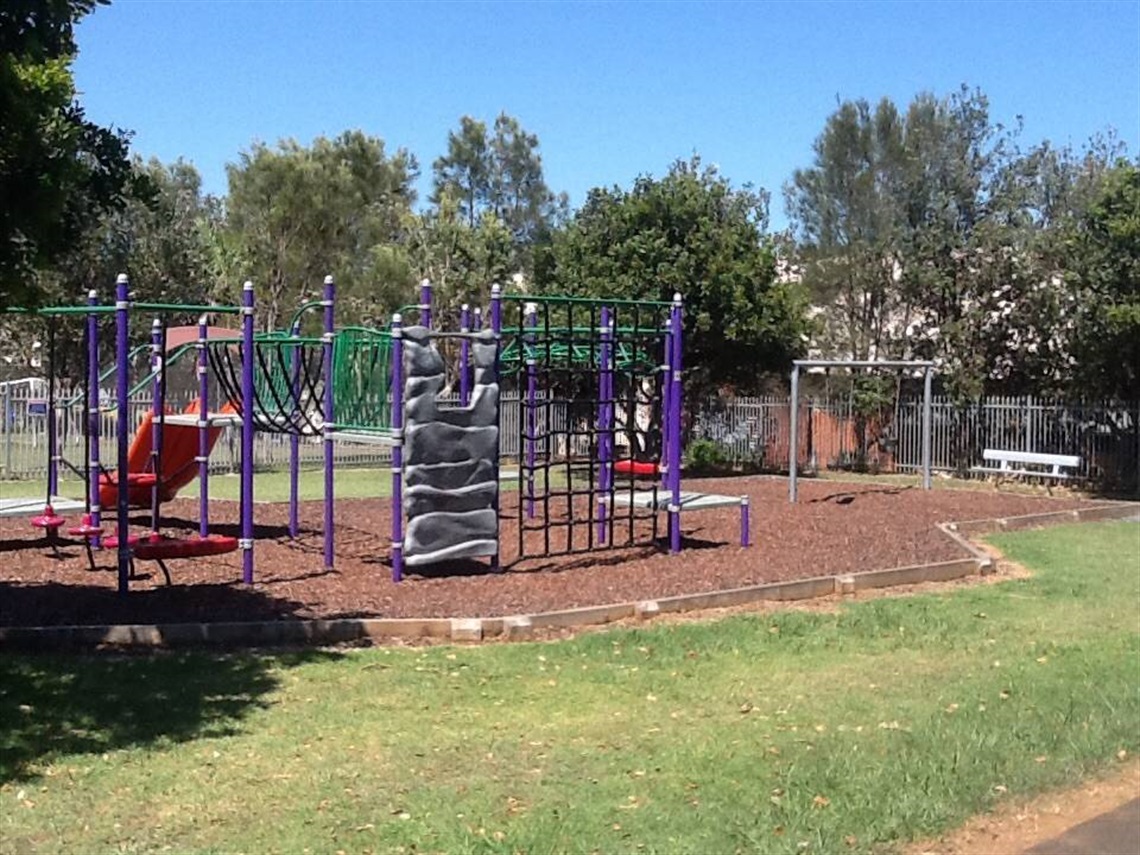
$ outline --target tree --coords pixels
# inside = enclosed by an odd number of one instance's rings
[[[131,175],[126,134],[97,126],[86,118],[76,96],[70,65],[75,55],[74,24],[105,0],[7,0],[0,8],[0,162],[0,305],[37,304],[42,296],[38,273],[60,258],[100,213],[120,206]]]
[[[316,294],[325,275],[334,274],[349,315],[363,322],[381,319],[411,293],[412,277],[402,240],[415,195],[411,186],[418,171],[415,159],[403,149],[388,157],[382,141],[354,130],[331,140],[320,137],[308,149],[289,139],[272,149],[260,142],[227,169],[229,189],[226,211],[226,237],[220,259],[238,267],[227,276],[232,282],[251,277],[259,287],[264,323],[271,328],[285,321],[283,312]]]
[[[731,385],[742,391],[755,391],[763,373],[782,371],[801,346],[806,302],[798,285],[777,278],[774,244],[766,235],[767,193],[735,188],[712,167],[705,167],[696,156],[688,161],[676,161],[662,180],[641,176],[629,192],[619,188],[591,190],[584,206],[566,227],[555,234],[549,257],[538,270],[541,291],[595,297],[670,300],[676,291],[684,297],[685,361],[689,385],[696,394],[706,394],[719,385]]]
[[[1080,312],[1075,347],[1078,382],[1086,396],[1092,389],[1104,396],[1115,396],[1134,401],[1140,398],[1140,163],[1120,160],[1100,178],[1097,191],[1079,223],[1077,232],[1068,244],[1075,256],[1074,264],[1080,288]]]
[[[478,301],[480,295],[485,295],[490,284],[495,282],[506,283],[512,274],[513,242],[511,231],[490,211],[485,211],[472,228],[460,214],[456,200],[445,196],[436,207],[410,218],[407,244],[411,264],[418,278],[427,278],[433,283],[433,300],[437,306],[455,309],[464,302]]]
[[[863,100],[841,103],[814,144],[815,164],[811,169],[797,170],[785,191],[788,211],[798,231],[805,282],[817,303],[831,307],[821,320],[828,332],[825,357],[867,359],[892,353],[891,323],[900,316],[905,325],[906,309],[897,286],[901,251],[903,200],[900,190],[903,164],[904,130],[902,118],[890,99],[883,99],[874,110]]]
[[[201,195],[199,175],[192,165],[179,161],[167,167],[156,160],[145,163],[136,158],[132,163],[132,193],[125,198],[121,206],[92,221],[68,251],[39,278],[44,299],[53,303],[80,304],[89,290],[96,290],[104,303],[112,300],[116,274],[128,273],[136,299],[147,301],[201,303],[210,300],[213,277],[211,245],[211,203]],[[58,320],[56,371],[79,377],[84,358],[82,318]],[[22,338],[42,338],[41,319],[13,316],[4,320],[13,343]],[[197,314],[167,317],[171,324],[196,322]],[[141,339],[150,334],[147,325],[135,324],[135,334]]]
[[[533,246],[547,238],[550,229],[566,213],[566,194],[556,197],[545,183],[537,136],[526,132],[515,118],[503,113],[496,118],[490,135],[485,123],[468,116],[461,117],[459,132],[449,132],[447,153],[433,162],[434,186],[431,201],[439,208],[449,199],[458,217],[474,230],[486,214],[490,214],[510,232],[513,241],[512,262],[519,271],[527,272],[531,263]]]

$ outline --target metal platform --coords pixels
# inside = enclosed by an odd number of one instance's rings
[[[208,427],[242,426],[242,418],[239,414],[225,413],[208,413],[206,421]],[[199,427],[199,416],[195,414],[171,414],[155,419],[165,425],[195,427]]]
[[[36,498],[6,498],[0,499],[0,518],[35,516],[43,513],[45,505],[44,497],[40,496]],[[56,496],[52,498],[51,505],[57,515],[77,511],[84,511],[86,506],[83,501]]]
[[[376,432],[345,430],[337,430],[332,432],[331,436],[334,441],[367,445],[391,446],[396,444],[395,436],[390,432]]]
[[[707,494],[683,490],[680,494],[680,511],[706,510],[721,507],[739,507],[742,503],[742,498],[738,496]],[[656,496],[656,510],[668,510],[672,497],[667,491],[657,491],[639,491],[632,494],[625,492],[617,492],[614,497],[614,505],[619,506],[631,506],[653,510]]]

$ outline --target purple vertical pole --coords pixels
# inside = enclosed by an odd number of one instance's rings
[[[49,318],[48,371],[49,390],[46,417],[48,453],[47,494],[47,506],[51,505],[58,494],[58,468],[60,457],[59,451],[55,375],[56,370],[55,359],[56,341],[55,318]]]
[[[162,322],[157,318],[152,322],[151,335],[151,368],[154,375],[152,398],[151,472],[154,476],[154,482],[151,488],[151,535],[157,537],[159,530],[160,495],[162,475],[160,468],[160,451],[165,410],[164,403],[165,392],[163,380],[162,359],[162,345],[163,333]]]
[[[682,385],[682,355],[683,351],[682,298],[680,293],[674,293],[671,315],[672,339],[670,409],[670,459],[669,463],[671,551],[677,554],[681,549],[681,520],[680,516],[681,468],[681,430],[683,390]]]
[[[298,432],[294,431],[290,435],[290,489],[288,530],[290,538],[296,539],[299,532],[299,449],[300,441]],[[295,343],[291,348],[291,369],[292,401],[300,400],[300,374],[302,353],[300,343]],[[291,334],[294,339],[299,338],[301,329],[299,320],[291,328]]]
[[[670,400],[672,383],[671,378],[672,352],[672,318],[666,318],[664,325],[664,334],[662,360],[659,370],[662,376],[661,427],[662,445],[659,463],[659,472],[661,480],[661,489],[663,493],[669,491],[669,471],[671,431],[670,426],[671,411]]]
[[[391,423],[394,441],[391,454],[392,492],[391,508],[392,520],[392,582],[400,582],[403,574],[403,551],[402,486],[404,405],[403,400],[404,385],[402,327],[402,317],[398,313],[393,315],[390,327],[392,346],[391,392]]]
[[[496,347],[495,368],[495,376],[499,378],[499,355],[501,351],[502,331],[502,294],[500,286],[496,282],[491,288],[491,328],[493,332]],[[501,438],[496,444],[494,466],[496,485],[494,507],[496,518],[499,519],[501,488],[499,481],[499,470],[501,447]],[[496,572],[501,572],[501,531],[498,532],[496,553],[491,560],[491,571]],[[501,409],[496,418],[501,436]]]
[[[334,565],[334,434],[335,429],[334,390],[335,284],[332,276],[325,276],[322,304],[324,311],[324,333],[322,338],[324,355],[324,423],[323,428],[324,450],[324,554],[325,568],[331,570]]]
[[[92,527],[99,528],[101,523],[100,490],[100,455],[99,451],[100,431],[100,395],[99,348],[98,336],[99,332],[98,316],[92,313],[87,316],[88,350],[88,370],[87,374],[88,396],[87,427],[90,447],[88,492]],[[88,292],[87,304],[91,307],[98,305],[98,293],[93,289]],[[93,537],[90,542],[94,548],[100,547],[100,537]]]
[[[609,306],[602,306],[600,316],[599,380],[599,404],[597,418],[598,489],[600,494],[597,503],[597,537],[600,544],[605,543],[606,537],[607,507],[607,494],[609,489],[608,470],[610,453],[608,439],[608,410],[610,398],[608,381],[610,342],[611,314]]]
[[[205,313],[199,317],[197,350],[198,362],[197,369],[199,384],[199,417],[198,421],[199,437],[199,451],[197,459],[199,471],[199,538],[206,538],[209,533],[209,468],[208,463],[210,450],[209,437],[209,389],[207,344],[208,332],[208,318]]]
[[[117,502],[117,562],[118,590],[121,595],[128,592],[131,558],[129,539],[129,507],[127,486],[128,480],[129,384],[129,280],[125,274],[120,274],[116,281],[116,353],[117,403],[117,473],[116,480]]]
[[[532,303],[525,306],[526,326],[530,331],[526,337],[531,347],[531,352],[526,356],[527,376],[526,422],[526,450],[527,516],[532,520],[535,516],[534,466],[535,462],[535,418],[537,373],[534,349],[537,343],[534,330],[537,326],[537,305]]]
[[[463,337],[460,341],[459,386],[459,403],[462,408],[469,405],[469,377],[470,343],[469,338]],[[470,312],[468,304],[462,304],[460,315],[460,333],[465,334],[470,331]]]
[[[432,327],[432,287],[430,281],[426,278],[421,281],[420,296],[420,321],[423,326],[430,330]]]
[[[243,580],[245,584],[253,584],[254,553],[254,528],[253,521],[254,505],[254,414],[255,400],[254,377],[254,287],[252,281],[245,281],[242,292],[242,324],[243,336],[242,359],[242,425],[241,446],[242,450],[241,477],[241,537],[239,545],[242,550]]]
[[[473,311],[472,320],[472,331],[477,332],[482,329],[482,311],[480,307],[476,307]]]

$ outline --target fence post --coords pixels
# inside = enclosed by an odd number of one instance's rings
[[[799,366],[794,364],[791,374],[790,387],[789,451],[789,502],[794,504],[797,499],[797,467],[798,445],[798,400]]]
[[[931,477],[932,433],[932,368],[928,366],[925,371],[924,382],[924,392],[922,422],[922,450],[923,484],[925,490],[930,490],[932,486]]]
[[[5,430],[5,474],[6,478],[12,478],[12,452],[13,417],[11,385],[11,381],[4,383],[3,410],[3,415]]]

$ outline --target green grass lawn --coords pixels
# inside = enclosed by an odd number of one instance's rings
[[[3,656],[0,668],[0,851],[497,852],[881,853],[907,840],[937,834],[1002,799],[1067,785],[1140,749],[1140,525],[1109,523],[1003,535],[994,542],[1038,573],[1033,579],[964,588],[944,595],[872,600],[849,604],[839,614],[788,612],[599,632],[556,643],[222,655],[202,652],[146,656]]]

